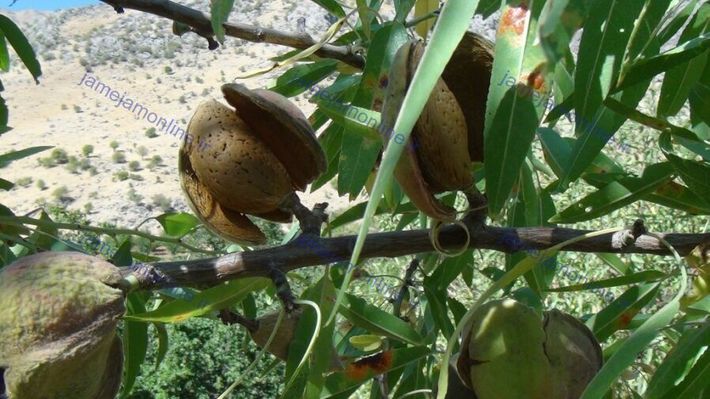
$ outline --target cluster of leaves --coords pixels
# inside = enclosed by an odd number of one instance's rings
[[[640,200],[647,201],[694,215],[710,213],[710,164],[708,91],[710,34],[710,4],[693,1],[537,1],[503,4],[499,1],[448,2],[439,16],[424,55],[393,130],[407,137],[447,60],[475,12],[485,17],[500,9],[502,16],[496,39],[493,75],[489,88],[485,128],[485,164],[478,174],[477,186],[487,194],[490,217],[508,226],[549,226],[593,220]],[[401,216],[397,229],[405,228],[418,217],[390,177],[402,147],[390,141],[379,168],[375,168],[386,140],[377,129],[385,79],[396,50],[409,38],[407,17],[414,6],[418,34],[426,37],[431,21],[424,18],[436,9],[436,1],[394,1],[396,14],[392,21],[379,18],[380,1],[357,1],[358,23],[341,35],[339,21],[328,34],[332,43],[366,48],[364,70],[353,70],[337,60],[318,58],[295,50],[277,59],[282,66],[301,61],[282,74],[271,89],[287,96],[301,95],[322,83],[310,100],[318,106],[310,118],[328,158],[328,171],[312,185],[314,190],[334,179],[339,194],[356,197],[365,187],[371,198],[332,221],[336,225],[363,220],[351,264],[358,264],[359,250],[375,214],[388,213]],[[686,287],[684,279],[676,287],[678,294],[651,317],[640,311],[655,304],[661,287],[673,287],[685,269],[669,274],[654,270],[631,272],[617,256],[604,255],[617,276],[561,289],[570,290],[631,286],[597,314],[584,316],[600,341],[609,344],[606,365],[588,388],[584,398],[602,397],[641,350],[661,332],[671,341],[707,332],[708,298],[681,310],[678,302]],[[451,269],[450,260],[429,265],[431,276],[447,275],[427,290],[423,318],[414,326],[384,327],[398,321],[343,293],[350,278],[345,278],[336,311],[367,332],[384,335],[396,354],[400,350],[418,353],[402,364],[398,355],[386,374],[390,386],[397,386],[395,397],[411,389],[432,387],[434,375],[419,375],[435,362],[434,350],[438,330],[449,340],[454,334],[454,325],[460,325],[464,305],[448,295],[444,287],[466,269],[470,253],[455,260],[459,268]],[[658,146],[666,160],[646,165],[639,176],[601,151],[627,120],[658,132]],[[547,251],[535,261],[522,252],[507,257],[505,270],[499,271],[494,287],[502,288],[522,275],[533,297],[531,303],[542,303],[557,270],[540,265],[542,259],[555,257],[555,251]],[[673,368],[675,383],[655,377],[646,393],[650,397],[702,395],[696,379],[708,360],[706,356],[696,362],[705,347],[697,344],[681,355],[676,351],[663,365],[679,361],[674,356],[686,356],[685,369]],[[325,371],[311,366],[298,391],[346,395],[371,376],[334,388],[338,373],[321,380],[315,376]],[[664,73],[655,116],[636,109],[656,77]],[[557,208],[553,197],[570,189],[584,184],[593,191],[562,210]],[[213,9],[213,24],[221,41],[220,28],[233,4],[226,1]],[[561,116],[574,111],[574,137],[564,137],[556,126]],[[340,21],[349,17],[338,2],[325,0],[316,1]],[[549,112],[536,97],[553,97],[558,105]],[[580,28],[579,50],[574,58],[569,45]],[[678,124],[676,116],[687,102],[690,118]],[[354,309],[367,309],[368,323],[351,316]],[[373,381],[371,392],[377,396],[378,384]],[[511,84],[495,84],[512,78]],[[693,328],[698,320],[704,328]],[[613,334],[622,329],[628,334]],[[672,332],[664,331],[673,323]]]

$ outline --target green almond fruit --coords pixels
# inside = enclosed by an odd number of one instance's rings
[[[123,362],[121,341],[115,330],[121,316],[125,313],[123,292],[116,287],[122,278],[117,267],[101,259],[76,252],[45,252],[22,258],[0,270],[0,368],[4,369],[5,392],[9,399],[37,398],[112,399],[117,394],[120,384]]]

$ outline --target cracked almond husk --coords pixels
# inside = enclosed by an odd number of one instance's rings
[[[479,36],[469,32],[464,36],[441,78],[437,82],[411,134],[410,139],[395,169],[394,176],[415,206],[427,215],[440,221],[453,221],[456,216],[455,210],[439,201],[434,195],[442,192],[469,189],[473,183],[471,171],[472,160],[483,161],[483,123],[485,116],[485,105],[492,64],[492,45]],[[407,90],[424,50],[424,45],[418,41],[410,41],[399,48],[391,67],[382,113],[383,126],[387,132],[391,132]]]
[[[208,228],[234,242],[248,244],[263,244],[266,236],[246,215],[251,215],[277,222],[290,222],[293,214],[279,207],[295,190],[303,190],[326,169],[325,157],[312,129],[302,112],[286,98],[277,93],[262,89],[252,90],[237,84],[227,84],[221,87],[226,100],[233,108],[214,100],[200,104],[188,125],[188,133],[179,153],[179,167],[182,187],[193,210]]]
[[[514,399],[518,398],[545,399],[577,399],[603,364],[601,347],[589,329],[575,318],[556,310],[544,312],[544,320],[529,306],[510,299],[487,302],[477,310],[463,333],[462,348],[457,363],[458,372],[465,384],[474,390],[479,399]]]
[[[9,399],[44,398],[113,399],[118,391],[121,381],[123,357],[121,341],[116,332],[117,323],[124,312],[124,293],[116,287],[122,277],[115,266],[98,258],[75,252],[45,252],[21,258],[0,271],[0,343],[0,368],[4,369],[5,392]]]

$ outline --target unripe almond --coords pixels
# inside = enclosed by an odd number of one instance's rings
[[[0,271],[0,340],[0,367],[5,369],[5,390],[10,399],[41,398],[114,399],[120,384],[123,358],[120,340],[116,334],[116,326],[125,309],[123,292],[115,287],[121,277],[116,267],[98,258],[74,252],[47,252],[21,258]]]

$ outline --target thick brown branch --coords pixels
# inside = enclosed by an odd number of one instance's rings
[[[209,16],[199,11],[168,0],[100,0],[110,5],[120,12],[124,9],[132,9],[156,15],[187,25],[194,31],[202,36],[211,38],[214,34]],[[310,35],[287,32],[240,23],[223,23],[226,35],[253,42],[277,44],[299,49],[305,49],[317,43]],[[364,65],[364,59],[359,55],[353,53],[350,46],[341,46],[325,44],[314,54],[323,57],[337,59],[361,69]]]
[[[252,251],[231,254],[217,258],[172,262],[165,262],[139,266],[135,272],[142,288],[149,289],[187,285],[213,285],[220,281],[256,276],[268,276],[272,266],[287,272],[299,268],[349,260],[357,236],[346,236],[334,238],[321,238],[310,235],[304,235],[285,245]],[[524,250],[541,250],[589,232],[590,231],[561,228],[506,228],[485,226],[471,231],[470,248],[495,250],[509,253]],[[362,250],[361,259],[384,257],[396,257],[434,251],[427,230],[378,233],[369,235]],[[669,251],[657,238],[642,234],[635,242],[623,247],[613,241],[611,233],[587,239],[565,247],[564,251],[622,253],[644,253],[670,256]],[[710,242],[710,234],[694,234],[660,233],[681,255],[685,255],[702,242]],[[440,241],[445,249],[457,249],[465,243],[465,234],[462,228],[455,226],[447,226],[441,230]]]

